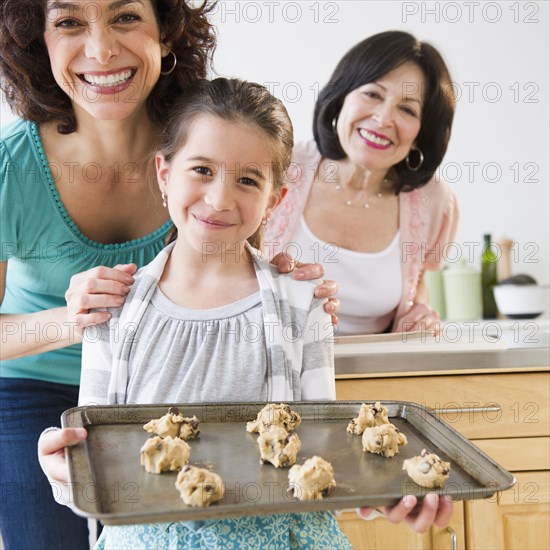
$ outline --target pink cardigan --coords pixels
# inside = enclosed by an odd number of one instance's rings
[[[438,270],[443,266],[444,260],[445,246],[454,239],[458,221],[458,207],[455,195],[447,183],[434,177],[424,186],[411,192],[399,193],[399,221],[401,245],[403,291],[393,324],[393,328],[410,309],[416,295],[419,280],[424,270]],[[314,165],[322,160],[313,140],[295,145],[292,163],[287,173],[288,194],[274,212],[267,226],[264,240],[271,254],[281,251],[285,244],[291,243],[306,203],[316,170]]]

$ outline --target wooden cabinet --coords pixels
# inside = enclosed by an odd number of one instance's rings
[[[439,375],[433,373],[393,373],[389,376],[372,374],[361,377],[337,379],[337,400],[398,400],[415,402],[436,410],[441,417],[515,475],[517,482],[514,488],[488,499],[455,503],[455,512],[449,529],[432,528],[426,535],[417,535],[404,525],[393,525],[383,518],[367,522],[348,511],[337,518],[355,548],[384,549],[388,548],[435,549],[549,549],[550,543],[550,375],[546,366],[509,372],[477,373],[471,370],[462,373]],[[457,539],[452,543],[453,533]]]
[[[452,519],[448,527],[443,529],[435,527],[425,534],[417,534],[405,524],[393,525],[383,518],[378,518],[371,521],[366,521],[358,517],[355,512],[344,512],[338,516],[339,524],[356,550],[363,549],[389,550],[404,549],[427,550],[435,549],[448,550],[465,550],[463,506],[456,506]]]
[[[411,401],[436,410],[447,423],[470,439],[546,436],[550,434],[550,420],[548,412],[550,404],[548,372],[523,372],[522,373],[482,374],[379,378],[337,380],[337,399],[366,400],[370,399]]]
[[[510,550],[537,549],[550,549],[550,525],[549,520],[550,500],[549,496],[550,488],[550,471],[532,472],[515,472],[517,482],[514,488],[488,500],[470,501],[465,503],[465,515],[468,528],[466,532],[467,547],[473,549],[485,549],[489,548]]]

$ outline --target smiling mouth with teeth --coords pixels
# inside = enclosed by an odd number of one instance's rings
[[[364,129],[359,129],[359,134],[365,139],[370,142],[374,144],[382,147],[386,147],[390,146],[392,142],[389,140],[381,137]]]
[[[131,69],[107,75],[94,75],[83,73],[78,75],[81,80],[92,86],[110,88],[122,85],[128,82],[135,74],[137,70],[129,70]]]

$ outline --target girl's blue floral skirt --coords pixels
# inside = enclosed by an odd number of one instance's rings
[[[96,548],[100,550],[120,550],[124,549],[139,550],[174,550],[187,549],[222,550],[260,549],[264,550],[293,549],[353,550],[351,545],[332,514],[327,511],[301,514],[287,514],[267,516],[250,516],[235,518],[224,518],[220,520],[113,526],[105,526],[99,539]]]

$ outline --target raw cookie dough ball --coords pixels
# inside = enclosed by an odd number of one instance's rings
[[[407,444],[407,439],[405,435],[400,432],[393,424],[385,424],[366,429],[363,433],[362,439],[363,451],[367,451],[376,454],[380,454],[388,457],[392,457],[399,452],[399,446]]]
[[[295,464],[297,455],[301,447],[301,443],[297,434],[290,434],[283,428],[276,426],[272,426],[267,430],[262,432],[258,438],[258,444],[261,454],[260,463],[270,462],[276,467],[287,467]]]
[[[140,461],[142,466],[144,466],[147,472],[159,474],[165,471],[174,471],[180,469],[189,462],[190,449],[189,445],[181,439],[168,436],[164,438],[156,436],[147,440],[140,450]]]
[[[205,469],[189,465],[185,465],[179,473],[176,480],[175,485],[178,490],[183,501],[187,505],[197,507],[204,507],[222,499],[224,495],[224,485],[221,477],[217,474]]]
[[[330,489],[335,487],[336,483],[333,477],[334,473],[332,465],[325,460],[317,456],[307,459],[303,465],[295,465],[290,468],[288,476],[290,485],[289,489],[295,497],[301,500],[320,500],[329,493]]]
[[[156,434],[162,437],[168,437],[166,436],[177,437],[186,440],[196,437],[200,433],[199,426],[199,421],[197,417],[185,418],[179,414],[179,410],[175,407],[171,407],[168,413],[159,419],[153,419],[142,427],[148,432]]]
[[[450,463],[442,461],[436,454],[428,452],[424,448],[419,456],[404,460],[403,467],[416,484],[426,488],[442,488],[449,476],[450,468]]]
[[[247,431],[251,433],[261,433],[271,426],[279,426],[290,432],[297,428],[301,422],[301,418],[299,414],[291,410],[290,405],[282,404],[268,404],[259,412],[255,421],[251,421],[247,423]]]
[[[363,403],[357,416],[348,423],[347,430],[348,433],[356,435],[361,435],[367,427],[368,428],[385,424],[389,424],[388,411],[386,407],[382,406],[380,402],[376,402],[375,405]]]

